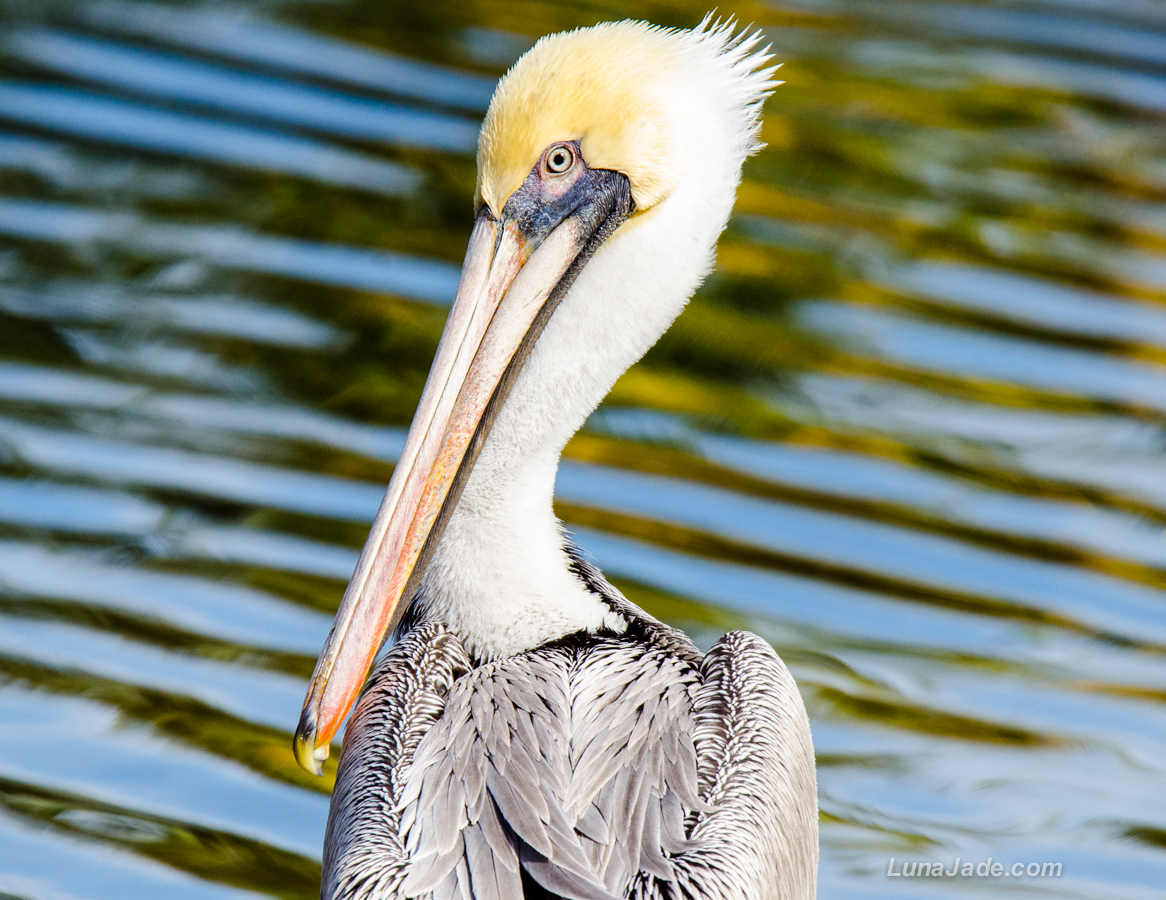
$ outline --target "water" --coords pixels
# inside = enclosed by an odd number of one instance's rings
[[[720,9],[765,26],[787,79],[766,107],[764,152],[750,162],[715,273],[671,331],[625,378],[568,449],[558,484],[558,511],[590,554],[635,601],[709,645],[724,629],[748,627],[772,641],[795,671],[812,717],[822,798],[822,898],[1052,897],[1133,900],[1166,896],[1166,9],[1159,0],[1032,0],[994,3],[855,0],[744,1]],[[7,0],[0,37],[0,723],[0,897],[61,898],[315,896],[329,783],[300,773],[288,749],[306,681],[396,456],[438,338],[469,230],[475,129],[497,75],[541,33],[631,15],[688,27],[705,8],[682,0],[650,4],[289,2],[238,4]],[[1062,862],[1062,877],[888,878],[904,862]]]

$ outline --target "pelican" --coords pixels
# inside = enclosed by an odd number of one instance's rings
[[[815,895],[818,852],[816,781],[808,718],[792,676],[768,643],[744,631],[726,634],[703,656],[687,636],[636,608],[572,545],[551,507],[561,450],[622,374],[664,333],[713,265],[714,244],[729,218],[744,159],[758,149],[760,107],[775,83],[759,37],[707,19],[694,30],[669,30],[638,22],[615,22],[542,38],[498,83],[479,136],[474,223],[456,296],[405,445],[315,670],[295,738],[296,759],[318,775],[333,738],[351,707],[325,837],[322,894],[324,900],[710,898],[805,900]]]

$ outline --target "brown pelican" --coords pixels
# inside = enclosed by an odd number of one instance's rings
[[[512,900],[516,898],[813,898],[818,852],[815,772],[808,720],[792,676],[767,643],[745,632],[728,633],[703,656],[686,636],[631,605],[569,542],[551,508],[555,476],[562,448],[619,377],[666,330],[712,265],[714,245],[730,214],[743,160],[757,148],[760,106],[774,84],[759,40],[707,20],[693,31],[667,30],[636,22],[612,23],[543,38],[500,80],[480,133],[475,220],[456,297],[405,446],[313,676],[294,745],[300,764],[317,773],[387,634],[396,638],[370,677],[347,729],[325,840],[323,897]]]

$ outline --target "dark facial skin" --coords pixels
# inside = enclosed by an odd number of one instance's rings
[[[553,229],[570,215],[583,222],[582,232],[591,236],[565,280],[567,284],[559,293],[564,293],[578,269],[610,234],[631,214],[633,207],[629,181],[623,174],[612,170],[590,168],[582,157],[578,141],[554,143],[548,147],[522,184],[506,202],[500,217],[503,222],[514,221],[530,245],[532,253]],[[478,215],[490,215],[484,204],[478,211]]]

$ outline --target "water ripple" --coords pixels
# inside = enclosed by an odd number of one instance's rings
[[[477,138],[478,123],[455,117],[273,80],[166,54],[48,29],[30,29],[13,32],[5,40],[5,48],[13,56],[56,72],[162,98],[329,132],[349,137],[418,148],[460,152],[473,151]]]
[[[399,253],[250,233],[230,225],[195,226],[145,220],[133,213],[0,198],[0,233],[19,238],[72,243],[97,242],[123,246],[148,256],[166,258],[195,256],[226,268],[277,275],[343,287],[399,294],[424,302],[449,305],[456,289],[458,270],[449,264]]]
[[[277,171],[338,186],[355,188],[391,195],[409,194],[418,186],[419,174],[396,163],[376,159],[306,138],[210,119],[205,119],[89,92],[53,86],[6,81],[0,83],[0,118],[77,137],[163,153],[267,171]]]
[[[76,9],[75,14],[82,20],[120,33],[154,38],[225,57],[383,91],[475,110],[484,110],[493,91],[494,79],[403,57],[239,13],[222,12],[205,8],[179,8],[118,0],[101,0]]]

